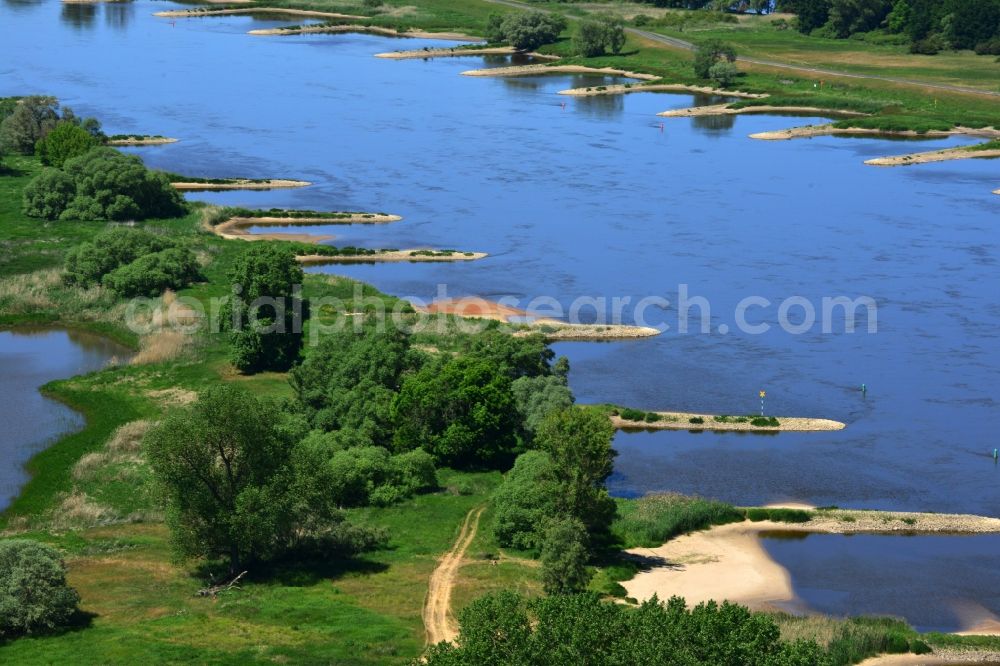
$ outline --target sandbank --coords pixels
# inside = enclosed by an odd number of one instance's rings
[[[950,130],[931,130],[921,133],[912,130],[896,131],[867,128],[850,127],[844,128],[830,124],[795,127],[782,130],[763,132],[751,134],[750,138],[765,140],[787,140],[797,138],[807,138],[832,135],[841,136],[877,136],[915,138],[941,138],[956,135],[964,135],[991,138],[1000,137],[1000,131],[990,128],[974,128],[956,127]]]
[[[963,148],[954,148],[871,159],[865,161],[865,164],[875,166],[899,166],[957,160],[979,158],[1000,158],[1000,149],[974,150],[965,147]]]
[[[403,262],[446,262],[478,260],[487,257],[488,253],[476,252],[457,252],[447,255],[412,254],[417,252],[436,251],[423,248],[401,250],[381,251],[374,254],[362,255],[301,255],[296,258],[302,264],[314,265],[348,263]]]
[[[154,13],[154,16],[161,17],[179,18],[247,14],[265,14],[270,13],[274,14],[324,18],[343,19],[348,20],[369,18],[364,16],[309,10],[266,7],[242,7],[240,8],[214,9],[196,9],[163,11]],[[251,0],[242,0],[248,2]]]
[[[160,145],[169,144],[178,142],[178,139],[174,138],[150,136],[142,136],[140,137],[132,137],[120,139],[109,139],[106,145],[113,146],[137,146]]]
[[[480,69],[464,71],[461,75],[468,76],[501,77],[514,76],[543,75],[553,73],[587,73],[613,75],[643,80],[654,80],[659,77],[648,74],[634,72],[610,67],[598,68],[576,65],[556,65],[535,64],[506,67]]]
[[[802,114],[813,114],[831,117],[842,116],[852,117],[868,115],[863,113],[846,110],[827,109],[818,107],[798,106],[760,105],[734,108],[729,104],[719,104],[664,111],[656,115],[666,117],[692,117],[749,114],[779,114],[783,113]]]
[[[739,91],[727,90],[705,86],[678,84],[642,84],[626,86],[625,84],[617,84],[613,85],[593,87],[577,88],[560,91],[559,94],[573,96],[589,96],[623,94],[642,92],[687,92],[722,96],[759,99],[767,97],[767,94],[750,93]]]
[[[654,412],[661,416],[661,420],[650,423],[643,421],[628,421],[612,414],[611,419],[614,426],[619,429],[711,430],[716,431],[732,431],[769,432],[792,431],[800,432],[821,431],[835,431],[844,429],[847,425],[841,422],[827,419],[795,417],[777,417],[780,425],[759,427],[753,425],[749,422],[734,422],[731,417],[724,422],[717,421],[715,415],[680,412]],[[690,423],[691,418],[700,418],[703,423]]]
[[[964,650],[937,648],[932,654],[922,655],[909,654],[893,655],[883,655],[870,658],[860,662],[858,666],[944,666],[967,663],[972,664],[1000,664],[1000,653],[987,650]]]
[[[373,26],[345,24],[341,25],[327,25],[305,26],[294,28],[257,29],[249,31],[248,34],[256,36],[310,34],[364,33],[398,37],[447,40],[454,41],[483,42],[480,38],[459,33],[443,32],[429,32],[417,30],[403,32],[388,28]]]
[[[189,191],[238,190],[260,190],[304,187],[312,184],[307,181],[280,179],[254,180],[248,179],[231,179],[221,183],[201,182],[176,182],[170,183],[175,189]]]
[[[387,59],[422,59],[442,57],[454,57],[488,55],[517,55],[528,56],[538,59],[558,59],[558,56],[545,55],[532,52],[520,51],[509,46],[505,47],[461,48],[456,47],[452,48],[422,49],[394,51],[375,54],[375,57]]]

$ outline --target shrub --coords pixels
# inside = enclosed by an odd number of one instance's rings
[[[27,184],[23,192],[22,205],[23,212],[30,217],[34,217],[51,220],[57,219],[75,197],[76,187],[72,178],[58,169],[52,168],[46,168]]]
[[[165,289],[180,289],[201,278],[197,259],[189,249],[174,247],[140,257],[134,261],[118,268],[105,275],[102,280],[102,285],[123,297],[147,296],[152,297],[162,294]]]
[[[643,14],[639,14],[634,16],[632,20],[633,24],[637,27],[641,27],[649,25],[652,21],[652,18],[650,16]]]
[[[704,418],[699,416],[697,416],[689,418],[689,423],[693,424],[697,424],[699,425],[704,423]]]
[[[758,417],[760,416],[752,418],[750,422],[753,427],[765,427],[770,428],[779,427],[780,423],[776,417]]]
[[[77,610],[79,595],[66,582],[66,567],[58,552],[49,546],[33,541],[20,539],[0,540],[0,638],[7,638],[50,631],[66,625]]]
[[[645,417],[645,411],[629,408],[624,408],[620,410],[620,415],[623,420],[634,421],[643,421]]]
[[[647,412],[644,419],[648,423],[654,423],[658,422],[662,419],[661,415],[654,412]]]
[[[718,85],[722,87],[728,87],[734,82],[739,73],[738,69],[732,62],[720,61],[712,65],[709,70],[709,78]]]
[[[978,43],[975,47],[975,53],[978,55],[1000,55],[1000,37],[994,37],[993,39]]]
[[[143,230],[125,227],[117,227],[96,235],[92,241],[83,243],[68,251],[64,266],[65,270],[63,278],[67,284],[85,287],[92,286],[101,282],[105,275],[146,255],[159,252],[177,246],[174,242],[166,237]]]
[[[935,55],[948,47],[945,41],[938,35],[932,35],[923,39],[915,41],[910,45],[910,53],[914,54],[929,55]]]
[[[35,151],[45,165],[61,168],[67,160],[84,154],[98,145],[98,139],[92,134],[74,122],[63,120],[58,123],[54,129],[36,143]]]
[[[796,523],[803,523],[811,521],[811,515],[808,511],[795,509],[758,507],[746,509],[746,516],[750,521],[757,522],[768,520],[777,522]]]

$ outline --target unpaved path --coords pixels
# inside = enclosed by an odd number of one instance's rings
[[[477,533],[480,516],[486,507],[479,507],[468,511],[458,536],[451,550],[443,555],[431,576],[422,615],[426,631],[427,643],[433,645],[443,641],[451,641],[459,634],[453,620],[449,616],[451,592],[464,555]]]

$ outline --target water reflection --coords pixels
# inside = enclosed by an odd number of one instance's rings
[[[41,0],[2,0],[2,5],[6,8],[16,11],[25,11],[41,5],[42,4]]]
[[[103,10],[105,14],[105,24],[109,27],[118,30],[125,30],[133,18],[135,9],[131,2],[114,2],[103,4]]]
[[[77,29],[91,28],[97,15],[97,5],[89,3],[63,3],[61,7],[61,19],[63,23]]]

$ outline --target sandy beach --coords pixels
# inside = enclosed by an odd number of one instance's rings
[[[460,74],[467,76],[474,76],[497,77],[542,75],[552,73],[587,73],[612,75],[644,80],[656,80],[656,76],[609,67],[598,68],[576,65],[551,65],[540,64],[536,65],[525,65],[506,67],[480,69],[464,71]]]
[[[875,166],[900,166],[947,161],[981,158],[1000,158],[1000,149],[980,150],[970,150],[965,148],[948,149],[877,158],[866,160],[865,164]]]
[[[867,659],[861,662],[858,666],[947,666],[957,664],[1000,664],[1000,653],[993,652],[986,650],[974,650],[962,651],[951,649],[937,649],[933,654],[923,655],[906,654],[902,655],[884,655]]]
[[[162,137],[146,136],[144,137],[133,137],[122,139],[109,139],[106,145],[113,146],[139,146],[162,145],[175,143],[179,140],[175,138]]]
[[[662,417],[660,421],[650,423],[625,420],[617,416],[610,417],[615,428],[624,429],[633,428],[671,430],[696,430],[769,432],[792,431],[800,432],[821,431],[835,431],[844,429],[847,425],[841,422],[827,419],[795,417],[777,417],[780,426],[757,427],[748,422],[737,423],[729,420],[725,422],[715,421],[716,415],[681,412],[655,412]],[[704,423],[690,423],[691,418],[700,418]]]
[[[354,19],[362,19],[369,18],[364,16],[320,11],[283,8],[263,7],[253,7],[239,8],[174,10],[157,12],[153,15],[159,17],[181,18],[246,14],[272,14],[349,20]],[[251,0],[242,0],[248,2]]]
[[[379,252],[375,254],[338,256],[328,255],[301,255],[296,258],[300,263],[312,265],[348,263],[403,262],[439,262],[472,261],[487,257],[488,253],[478,252],[457,252],[450,255],[415,255],[411,253],[429,251],[425,248],[409,249]]]
[[[176,190],[195,191],[230,190],[261,190],[285,188],[295,188],[309,186],[311,182],[305,181],[282,179],[256,180],[241,179],[232,179],[222,183],[192,182],[176,182],[170,183]]]
[[[481,43],[481,38],[460,33],[444,32],[439,33],[422,31],[417,30],[402,32],[393,29],[374,26],[344,24],[342,25],[327,25],[307,26],[296,28],[255,29],[248,32],[248,34],[258,36],[308,34],[339,33],[365,33],[397,37],[404,37],[428,39],[435,39]]]
[[[560,91],[559,94],[573,96],[590,96],[623,94],[643,92],[686,92],[734,97],[760,99],[769,96],[764,94],[727,90],[705,86],[678,84],[642,84],[627,86],[623,84],[617,84],[608,86],[576,88]]]
[[[764,105],[734,108],[729,104],[719,104],[664,111],[656,115],[664,117],[692,117],[749,114],[779,114],[783,113],[798,114],[812,114],[833,117],[841,116],[848,117],[864,116],[868,114],[846,110],[840,110],[803,106],[786,106]]]
[[[872,533],[932,533],[965,534],[1000,533],[1000,519],[971,515],[868,511],[832,510],[816,512],[810,522],[798,524],[781,523],[769,521],[733,523],[678,537],[656,548],[637,548],[626,551],[648,566],[631,580],[622,582],[629,596],[641,602],[657,594],[661,600],[674,595],[682,596],[692,605],[713,599],[720,601],[724,599],[758,610],[774,610],[777,605],[796,601],[788,572],[772,560],[760,543],[759,536],[762,532]],[[986,625],[979,619],[966,632],[996,630],[995,624]]]

